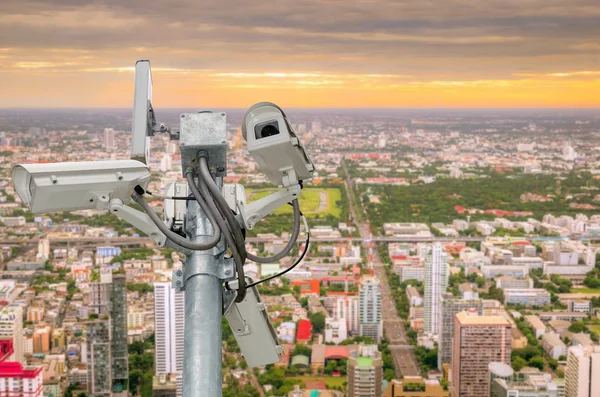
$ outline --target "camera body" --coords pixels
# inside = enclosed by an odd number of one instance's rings
[[[136,185],[146,188],[150,180],[150,172],[147,166],[138,160],[116,160],[114,161],[68,162],[43,164],[30,164],[16,165],[12,171],[13,182],[18,195],[24,203],[28,205],[33,213],[37,213],[91,209],[108,210],[111,199],[120,199],[125,205],[133,202],[131,195]]]
[[[249,152],[272,183],[281,187],[287,187],[302,181],[312,179],[315,168],[313,162],[297,136],[282,109],[270,102],[261,102],[251,107],[244,116],[242,123],[242,133],[247,142]]]

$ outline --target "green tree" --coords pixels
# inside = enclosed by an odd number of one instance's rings
[[[325,327],[325,314],[321,312],[319,312],[312,314],[309,318],[313,326],[313,332],[317,333],[321,333],[324,331]]]

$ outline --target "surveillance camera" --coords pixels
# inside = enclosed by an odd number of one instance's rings
[[[292,128],[283,110],[273,103],[261,102],[251,107],[246,113],[242,122],[242,133],[248,144],[249,152],[272,183],[278,186],[289,186],[313,177],[314,165],[310,157]]]
[[[70,162],[46,164],[31,164],[15,165],[12,172],[14,186],[21,200],[28,205],[33,213],[80,210],[85,209],[108,209],[110,199],[119,199],[125,204],[132,203],[131,194],[135,186],[140,185],[145,189],[150,179],[150,173],[147,165],[135,160],[119,160],[117,161]]]
[[[267,314],[265,306],[261,299],[256,286],[249,287],[243,301],[238,303],[234,302],[224,314],[231,328],[242,353],[249,367],[254,367],[273,364],[279,361],[283,350],[280,344],[275,331]],[[250,277],[246,277],[246,283],[250,285],[253,281]]]

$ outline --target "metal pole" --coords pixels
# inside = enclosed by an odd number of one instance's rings
[[[183,397],[220,397],[222,393],[222,331],[221,327],[222,319],[222,282],[219,276],[219,262],[217,255],[225,250],[223,239],[216,247],[208,251],[196,251],[187,258],[184,268],[185,290],[184,362],[183,369]],[[212,227],[206,216],[195,201],[188,201],[187,212],[186,232],[193,242],[199,242],[207,240],[212,233]]]

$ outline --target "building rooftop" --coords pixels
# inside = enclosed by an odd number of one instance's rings
[[[359,357],[356,359],[358,367],[372,367],[373,365],[373,359],[369,357]]]
[[[456,317],[461,324],[466,325],[505,325],[510,326],[510,324],[504,317],[498,316],[479,316],[471,314],[467,312],[462,312],[457,314],[456,313]]]

